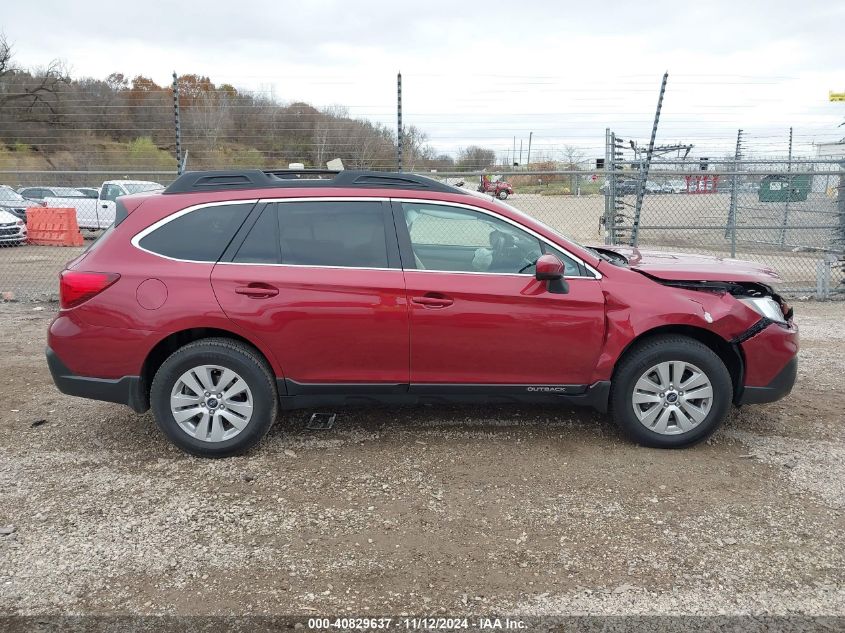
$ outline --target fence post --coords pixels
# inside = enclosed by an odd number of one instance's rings
[[[738,177],[739,163],[741,156],[741,143],[743,129],[738,129],[733,168],[734,173],[732,178],[731,196],[728,223],[726,229],[726,237],[730,234],[731,242],[731,257],[736,258],[736,233],[738,200]]]
[[[605,133],[605,152],[604,169],[605,185],[604,197],[605,201],[604,224],[604,241],[605,245],[612,245],[610,230],[613,222],[613,215],[614,201],[611,196],[612,192],[611,180],[614,178],[612,170],[612,149],[610,128],[606,128]]]
[[[792,166],[793,144],[793,128],[790,126],[789,133],[788,162],[787,169],[787,191],[782,224],[779,239],[779,243],[782,247],[785,242],[785,238],[788,221],[792,191]]]
[[[397,75],[397,171],[402,172],[403,168],[403,155],[402,157],[403,141],[402,112],[402,82],[401,71]]]
[[[175,154],[177,166],[177,172],[180,176],[183,172],[184,166],[181,153],[181,132],[180,119],[179,96],[177,76],[176,72],[174,70],[172,88],[174,103],[175,140]]]
[[[837,193],[838,229],[837,241],[839,242],[840,247],[845,248],[845,159],[839,163],[840,171]]]
[[[830,298],[831,261],[827,258],[816,261],[816,300],[826,300]]]
[[[646,185],[656,137],[663,100],[668,79],[668,72],[665,72],[662,81],[651,134],[645,162],[641,167],[641,172],[630,239],[630,246],[638,246],[638,233],[641,214]]]

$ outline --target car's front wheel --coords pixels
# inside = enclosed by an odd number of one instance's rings
[[[155,374],[150,393],[151,407],[158,425],[171,441],[187,452],[203,457],[225,457],[240,453],[255,445],[269,429],[277,415],[277,394],[272,372],[265,361],[253,348],[238,341],[222,338],[213,338],[198,341],[185,345],[167,358]]]
[[[701,342],[684,336],[666,335],[650,339],[634,347],[621,361],[614,375],[611,391],[611,410],[614,420],[631,439],[643,445],[662,448],[684,447],[700,441],[712,434],[727,415],[732,399],[732,381],[726,366],[715,352]]]
[[[503,200],[507,199],[509,194],[507,190],[500,190],[498,194],[498,198],[502,200]]]

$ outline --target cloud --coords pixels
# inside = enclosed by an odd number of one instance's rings
[[[349,105],[350,113],[393,125],[396,70],[404,72],[406,122],[425,129],[436,146],[450,150],[473,143],[508,149],[515,135],[525,138],[533,130],[537,147],[550,149],[573,143],[601,153],[605,126],[642,139],[649,132],[661,74],[668,68],[670,77],[660,137],[670,140],[691,140],[730,149],[737,126],[749,129],[750,138],[785,139],[788,126],[796,125],[796,138],[811,152],[810,142],[842,136],[836,126],[845,116],[840,105],[826,103],[828,89],[845,89],[845,39],[841,35],[845,6],[830,2],[711,2],[703,4],[607,2],[602,5],[545,1],[517,3],[494,0],[473,6],[433,0],[423,3],[319,0],[314,2],[206,2],[177,4],[154,0],[117,7],[111,1],[79,0],[75,2],[6,3],[3,25],[23,65],[44,65],[57,56],[68,61],[76,74],[103,77],[114,71],[145,75],[166,83],[172,70],[197,73],[247,89],[272,91],[278,99]]]

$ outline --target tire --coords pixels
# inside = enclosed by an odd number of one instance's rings
[[[267,363],[255,349],[241,342],[223,338],[209,338],[187,344],[168,357],[157,371],[152,383],[150,397],[151,407],[158,426],[173,443],[192,455],[216,458],[240,454],[257,444],[272,426],[277,414],[278,399],[274,376]]]
[[[504,200],[508,198],[509,193],[505,190],[501,190],[497,195],[497,196],[500,200]]]
[[[677,335],[665,335],[652,338],[632,348],[622,359],[616,369],[611,387],[610,406],[612,418],[630,439],[642,445],[657,448],[678,448],[692,445],[709,437],[726,417],[731,405],[733,390],[730,374],[721,359],[711,349],[695,339]],[[677,379],[677,373],[681,374],[680,385]]]

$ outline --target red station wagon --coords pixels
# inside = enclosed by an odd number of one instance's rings
[[[681,447],[700,441],[715,430],[732,404],[772,402],[788,394],[796,379],[798,335],[789,306],[771,289],[777,273],[751,262],[614,247],[583,247],[503,202],[412,174],[355,171],[249,171],[192,172],[181,176],[163,192],[120,197],[114,225],[60,274],[60,311],[50,327],[47,360],[56,385],[67,394],[125,404],[140,413],[151,408],[162,431],[182,449],[200,456],[230,456],[256,444],[276,419],[277,410],[363,404],[544,402],[587,405],[609,413],[632,440],[653,447]]]

